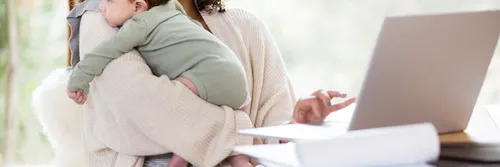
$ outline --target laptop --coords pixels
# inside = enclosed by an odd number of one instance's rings
[[[462,131],[466,128],[474,108],[490,63],[496,48],[500,33],[500,10],[490,11],[454,13],[426,15],[390,17],[385,20],[377,42],[376,48],[367,72],[350,125],[348,130],[355,130],[409,124],[427,122],[433,123],[439,133],[448,133]]]
[[[439,133],[448,133],[462,131],[467,127],[490,63],[496,48],[500,32],[500,9],[490,11],[483,11],[387,17],[384,21],[358,98],[357,104],[350,109],[355,111],[350,116],[350,121],[345,122],[337,121],[327,123],[318,130],[318,126],[310,125],[289,125],[241,130],[240,134],[269,138],[290,139],[305,139],[318,137],[319,132],[313,132],[314,130],[323,132],[321,137],[329,137],[341,134],[347,131],[412,124],[429,122],[433,124]],[[299,131],[307,134],[297,133]],[[330,127],[336,130],[325,128]]]

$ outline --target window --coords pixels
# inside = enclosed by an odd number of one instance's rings
[[[403,1],[397,0],[379,0],[375,1],[365,0],[316,0],[312,1],[298,0],[231,0],[228,5],[244,8],[259,16],[268,26],[278,44],[286,64],[292,82],[298,96],[307,96],[313,91],[320,88],[339,90],[344,91],[352,96],[356,96],[359,93],[368,63],[374,48],[376,39],[385,16],[398,15],[465,11],[500,8],[500,1],[494,0],[459,1],[455,0],[407,0]],[[478,105],[500,103],[500,49],[497,50],[491,64],[478,101]]]
[[[463,11],[485,9],[500,9],[500,0],[358,0],[229,0],[229,6],[239,6],[251,11],[263,19],[274,36],[279,46],[298,97],[308,95],[313,91],[320,88],[339,90],[344,91],[352,96],[356,96],[359,92],[369,59],[372,52],[384,17],[389,15],[412,14]],[[53,152],[44,135],[41,134],[41,128],[31,106],[31,94],[33,90],[47,74],[55,68],[66,66],[67,40],[66,27],[67,1],[55,0],[14,0],[17,4],[20,38],[20,58],[19,95],[20,101],[18,110],[19,132],[16,143],[19,147],[16,151],[17,162],[32,164],[47,164],[53,159]],[[478,105],[500,103],[500,49],[497,50],[491,64],[478,101]],[[7,43],[5,4],[6,0],[0,0],[0,78],[4,78],[4,72]],[[0,80],[0,110],[4,109],[5,80]],[[0,129],[4,128],[4,114],[0,111]],[[3,144],[5,132],[0,131],[0,144]]]

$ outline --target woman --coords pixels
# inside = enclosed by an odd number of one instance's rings
[[[94,80],[90,96],[83,108],[83,130],[85,143],[88,150],[91,166],[139,167],[168,162],[168,153],[174,152],[196,166],[207,167],[216,165],[229,155],[234,145],[254,144],[254,139],[236,135],[237,130],[241,129],[291,123],[321,123],[329,113],[345,107],[353,103],[354,99],[349,99],[342,103],[329,106],[329,100],[334,97],[345,97],[345,95],[332,91],[316,91],[312,97],[300,99],[293,110],[295,100],[282,59],[271,35],[261,20],[250,13],[240,9],[223,9],[223,0],[179,0],[188,15],[202,24],[206,30],[211,32],[220,39],[236,53],[245,68],[249,84],[249,89],[252,94],[252,102],[245,111],[233,111],[229,108],[214,106],[200,99],[177,81],[171,81],[166,77],[155,77],[136,51],[132,51],[110,63],[101,76]],[[102,18],[96,5],[99,0],[89,0],[73,10],[68,19],[74,31],[71,42],[74,55],[85,55],[99,42],[115,32]],[[81,17],[81,22],[75,25],[74,17]],[[266,140],[264,144],[279,142]]]

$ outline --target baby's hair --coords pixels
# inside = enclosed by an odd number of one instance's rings
[[[167,4],[170,0],[145,0],[146,2],[147,4],[148,2],[149,9],[153,8],[154,7]],[[135,0],[129,0],[133,2]]]

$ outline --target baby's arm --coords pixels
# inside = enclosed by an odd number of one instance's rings
[[[100,75],[105,67],[113,60],[137,46],[142,44],[146,39],[148,32],[146,25],[142,20],[133,18],[126,22],[123,27],[119,30],[117,34],[102,42],[92,51],[84,56],[84,57],[74,68],[68,83],[68,90],[74,92],[82,89],[85,94],[88,94],[89,84],[93,79],[96,76]]]

